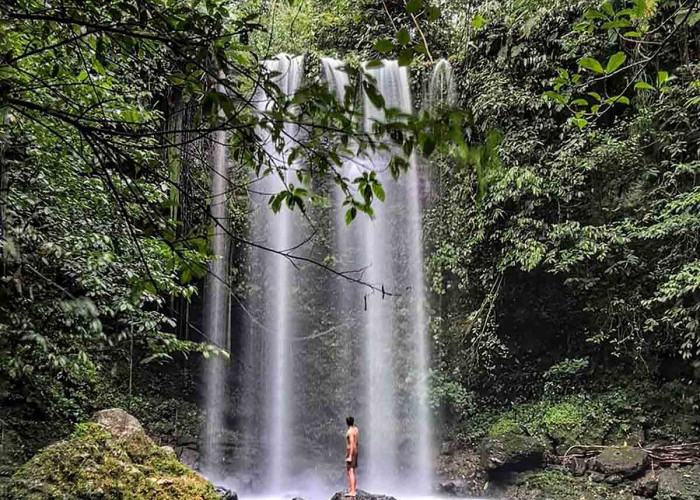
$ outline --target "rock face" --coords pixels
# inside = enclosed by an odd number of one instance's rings
[[[700,500],[700,464],[691,468],[689,467],[674,469],[665,469],[659,472],[658,477],[658,490],[656,498],[660,500]]]
[[[379,494],[375,494],[367,492],[362,490],[357,490],[357,500],[396,500],[395,498],[390,496]],[[337,492],[330,500],[348,500],[348,497],[345,497],[346,492]]]
[[[46,447],[20,468],[13,476],[9,498],[29,500],[52,500],[59,499],[82,500],[108,500],[119,499],[142,500],[151,499],[168,500],[183,499],[216,500],[220,499],[211,483],[179,462],[172,450],[164,450],[146,435],[136,419],[120,410],[112,410],[98,413],[95,418],[101,423],[80,423],[70,438]]]
[[[638,476],[646,469],[648,461],[647,453],[643,449],[635,447],[625,447],[621,448],[608,448],[604,450],[594,459],[592,464],[594,469],[607,476],[620,476],[624,478],[630,478]]]
[[[487,475],[480,464],[480,456],[476,451],[451,445],[448,450],[440,454],[438,458],[437,471],[438,481],[436,485],[436,490],[444,494],[454,496],[466,496],[477,497],[483,494],[484,488],[488,479]]]
[[[145,434],[145,431],[137,419],[123,410],[116,408],[98,411],[93,415],[93,420],[107,429],[114,435],[119,437],[130,436],[136,434]]]
[[[520,435],[509,435],[498,438],[487,438],[482,442],[480,450],[481,460],[481,465],[488,472],[509,471],[519,471],[538,467],[542,463],[544,451],[544,445],[537,439],[532,437]]]

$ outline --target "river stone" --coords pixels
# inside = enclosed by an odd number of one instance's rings
[[[518,471],[530,469],[539,466],[542,462],[545,449],[541,441],[535,438],[527,436],[514,434],[505,436],[498,438],[487,438],[482,441],[480,449],[481,457],[481,465],[487,471]]]
[[[700,465],[697,465],[692,468],[688,467],[675,469],[665,469],[659,472],[658,477],[658,488],[657,499],[662,500],[700,500]]]
[[[357,490],[357,500],[396,500],[395,498],[390,496],[379,494],[375,494],[367,492],[362,490]],[[330,500],[349,500],[348,497],[345,497],[346,492],[336,492]]]
[[[647,454],[643,449],[635,447],[626,447],[622,448],[608,448],[602,451],[593,461],[593,468],[606,475],[620,475],[626,478],[635,477],[645,470],[648,462]]]
[[[145,435],[144,429],[135,417],[120,409],[115,408],[98,411],[93,415],[93,420],[107,429],[114,435],[120,437],[128,437],[136,434]]]

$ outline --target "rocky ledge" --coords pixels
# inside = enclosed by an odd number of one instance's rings
[[[370,493],[362,490],[358,490],[356,500],[396,500],[395,498],[390,496],[378,494]],[[334,494],[331,500],[353,500],[345,496],[347,492],[343,491]]]

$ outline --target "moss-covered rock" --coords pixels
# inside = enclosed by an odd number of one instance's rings
[[[21,500],[216,500],[218,497],[212,484],[179,462],[173,454],[161,448],[143,432],[135,432],[121,435],[112,433],[105,427],[96,423],[86,423],[78,425],[69,439],[49,446],[37,454],[14,474],[12,484],[12,498]]]
[[[658,475],[658,487],[657,500],[700,500],[700,465],[676,469],[666,469],[661,471]]]
[[[542,462],[544,451],[544,446],[540,440],[533,437],[515,434],[507,434],[500,437],[490,437],[483,440],[480,448],[481,464],[484,469],[488,471],[511,470],[523,470],[539,466]]]
[[[516,483],[505,490],[502,496],[519,500],[524,500],[532,498],[537,499],[566,500],[633,500],[633,494],[630,488],[626,486],[613,486],[601,483],[596,483],[584,477],[577,477],[558,470],[544,470],[525,473]]]
[[[564,454],[568,448],[578,443],[580,438],[584,431],[586,414],[583,410],[582,405],[578,405],[568,402],[558,403],[547,408],[542,419],[543,425],[547,436],[550,440],[559,454]]]
[[[629,478],[640,475],[646,468],[648,461],[647,453],[643,449],[636,447],[622,447],[618,448],[606,448],[597,456],[593,462],[593,468],[606,475],[618,475]]]

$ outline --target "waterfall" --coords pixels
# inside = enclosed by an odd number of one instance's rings
[[[225,131],[218,131],[212,134],[210,149],[211,181],[210,215],[213,227],[213,254],[217,257],[211,262],[205,285],[204,316],[204,333],[208,341],[221,348],[230,349],[228,322],[228,293],[226,287],[228,279],[228,212],[227,208],[228,174],[229,161],[226,142],[227,138]],[[221,445],[221,434],[224,430],[224,417],[226,402],[226,378],[227,362],[222,356],[216,356],[207,360],[205,369],[206,383],[206,416],[205,447],[202,467],[209,475],[216,476],[220,475],[223,459],[223,453]]]
[[[351,179],[367,171],[374,171],[386,189],[386,202],[375,200],[373,206],[376,215],[372,220],[362,214],[347,228],[344,223],[344,208],[336,201],[336,253],[343,269],[365,269],[362,276],[365,281],[401,296],[389,297],[378,291],[359,290],[365,296],[358,296],[357,285],[345,285],[340,306],[346,316],[358,315],[361,322],[362,354],[358,371],[362,376],[358,425],[361,429],[361,445],[365,466],[360,469],[363,487],[384,491],[406,490],[428,492],[431,484],[431,429],[428,402],[428,350],[426,305],[421,244],[420,198],[418,166],[415,157],[409,158],[412,168],[395,182],[388,169],[389,159],[399,151],[377,152],[369,157],[350,158],[343,167],[343,174]],[[372,77],[388,108],[396,108],[407,115],[412,112],[408,72],[395,61],[383,61],[382,67],[366,70]],[[339,100],[343,99],[348,80],[340,62],[324,58],[323,62],[326,79]],[[367,132],[372,132],[374,122],[383,120],[383,115],[365,96],[364,103],[364,125]]]
[[[292,263],[280,255],[257,251],[254,256],[254,268],[262,272],[252,279],[263,279],[261,301],[255,308],[260,314],[260,318],[267,331],[262,334],[268,336],[267,366],[263,375],[266,379],[264,409],[264,476],[267,489],[278,492],[289,484],[293,440],[290,432],[294,409],[292,402],[293,357],[291,351],[291,343],[295,329],[294,306],[292,294]],[[297,127],[285,123],[281,149],[277,147],[270,137],[266,137],[265,150],[269,162],[277,168],[260,179],[252,188],[260,195],[252,207],[251,222],[253,240],[278,251],[284,251],[296,245],[295,219],[297,214],[284,207],[275,215],[271,210],[268,203],[269,196],[284,189],[286,182],[295,180],[294,169],[287,166],[287,155],[292,142],[299,132]],[[277,58],[263,62],[265,69],[273,74],[272,80],[284,96],[292,96],[300,86],[303,73],[303,58],[281,54]],[[262,112],[272,109],[274,96],[261,96],[257,108]],[[267,132],[261,131],[264,139]]]
[[[386,190],[386,202],[374,201],[375,218],[360,214],[350,226],[345,225],[345,208],[339,190],[317,179],[314,189],[333,193],[331,207],[309,208],[309,221],[285,207],[275,215],[268,205],[270,195],[281,191],[284,180],[294,181],[294,165],[287,166],[288,150],[301,132],[294,126],[285,126],[285,135],[277,140],[262,126],[257,134],[266,141],[265,153],[283,174],[271,172],[252,179],[250,202],[250,239],[260,245],[326,262],[341,270],[355,270],[354,276],[374,285],[378,291],[333,276],[318,267],[293,263],[277,254],[253,248],[250,253],[247,308],[252,318],[244,340],[241,406],[236,411],[244,445],[241,453],[251,456],[237,464],[240,473],[259,471],[254,490],[270,494],[297,493],[306,498],[321,497],[344,486],[344,417],[353,414],[360,429],[359,487],[380,492],[428,493],[431,482],[431,429],[428,402],[428,366],[427,319],[421,239],[419,172],[416,158],[409,159],[413,167],[394,181],[387,167],[393,151],[350,155],[342,166],[343,175],[352,179],[363,172],[374,171]],[[387,60],[382,67],[369,70],[388,105],[410,114],[412,107],[407,70]],[[303,58],[283,54],[264,63],[264,69],[275,73],[273,80],[284,96],[293,96],[303,80]],[[322,58],[323,76],[340,102],[351,84],[342,61]],[[364,98],[364,127],[371,133],[372,122],[384,116]],[[261,115],[273,106],[274,95],[256,96]],[[351,140],[348,149],[357,149]]]
[[[430,109],[434,109],[443,106],[450,106],[454,104],[456,97],[452,68],[451,64],[445,59],[441,59],[435,64],[428,87],[427,100],[427,104]]]

